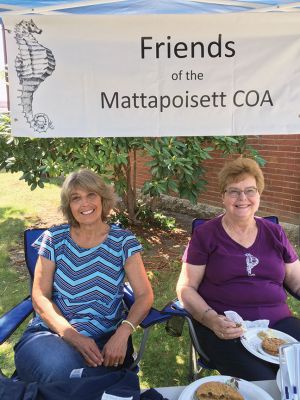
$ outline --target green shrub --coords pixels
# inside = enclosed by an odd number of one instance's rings
[[[138,209],[136,213],[137,222],[142,222],[146,226],[151,226],[160,228],[165,231],[170,231],[176,228],[176,222],[175,218],[163,214],[160,212],[150,210],[152,209],[148,205],[144,204],[138,203]],[[111,217],[110,215],[108,222],[111,223],[120,224],[123,228],[127,228],[131,226],[133,222],[130,219],[127,213],[120,210],[114,213]]]

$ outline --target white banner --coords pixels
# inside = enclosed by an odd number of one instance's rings
[[[215,15],[75,16],[7,16],[4,20],[8,56],[10,100],[13,134],[17,136],[50,137],[151,136],[284,134],[289,133],[300,133],[300,13],[241,14]]]

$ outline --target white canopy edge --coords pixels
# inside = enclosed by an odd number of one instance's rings
[[[266,3],[258,3],[242,1],[230,0],[193,0],[193,2],[212,4],[220,5],[224,5],[236,7],[242,7],[249,8],[248,12],[255,12],[260,11],[258,12],[285,11],[300,11],[297,7],[300,7],[300,2],[296,2],[287,4],[278,4],[266,7]]]
[[[83,0],[81,1],[73,2],[33,8],[23,8],[19,6],[12,6],[5,4],[0,4],[1,12],[2,15],[11,15],[40,14],[40,15],[47,14],[51,14],[65,9],[85,7],[99,5],[103,4],[118,3],[125,1],[126,0]],[[266,3],[262,2],[258,2],[231,0],[192,0],[195,2],[200,3],[239,7],[250,8],[243,12],[268,12],[299,11],[298,7],[300,7],[300,2],[296,2],[285,4],[278,4],[266,7]]]
[[[214,4],[219,5],[223,5],[239,7],[243,7],[247,8],[248,7],[255,10],[261,8],[265,8],[267,4],[263,3],[258,3],[242,1],[232,0],[193,0],[193,2],[202,3]]]
[[[287,4],[278,4],[271,6],[266,7],[266,3],[257,3],[238,1],[228,1],[228,5],[235,6],[241,6],[248,7],[250,8],[249,12],[259,12],[290,11],[299,11],[298,7],[300,6],[300,2],[291,3]],[[226,2],[222,3],[221,1],[216,1],[218,2],[207,0],[193,0],[199,2],[204,2],[220,4],[226,4]]]
[[[95,5],[115,3],[125,1],[123,0],[83,0],[81,1],[68,3],[64,3],[60,5],[56,4],[56,5],[47,6],[32,8],[28,8],[16,7],[0,4],[0,8],[8,9],[8,11],[2,11],[1,13],[2,15],[33,14],[49,14],[49,12],[57,11],[67,9],[73,8],[86,7]]]
[[[262,12],[283,11],[294,12],[298,12],[300,11],[298,7],[300,7],[300,2],[294,2],[296,3],[283,4],[272,6],[267,7],[257,10],[252,9],[251,12],[256,11]]]
[[[15,10],[23,10],[23,7],[12,5],[4,4],[0,3],[0,8],[3,9],[7,9],[8,11]]]

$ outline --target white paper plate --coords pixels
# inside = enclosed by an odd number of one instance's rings
[[[258,346],[257,351],[262,354],[277,362],[278,360],[278,356],[272,355],[268,353],[264,350],[262,346],[262,341]]]
[[[239,391],[243,396],[247,400],[273,400],[271,396],[266,392],[262,389],[254,384],[247,381],[240,379],[236,378],[239,384]],[[211,376],[203,378],[193,382],[184,389],[180,396],[178,400],[193,400],[194,393],[200,385],[206,382],[216,381],[219,382],[227,382],[232,378],[229,376],[217,375],[215,376]]]
[[[279,357],[271,355],[264,351],[261,346],[262,340],[258,335],[258,333],[264,331],[270,336],[282,339],[289,343],[295,343],[299,341],[287,334],[277,330],[266,328],[268,329],[256,328],[249,328],[244,334],[241,338],[241,342],[246,349],[251,353],[259,358],[274,364],[279,364]]]

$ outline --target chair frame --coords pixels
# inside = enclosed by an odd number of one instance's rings
[[[0,317],[0,345],[4,343],[30,315],[34,313],[34,311],[30,294],[23,300],[14,307]],[[163,313],[152,307],[147,315],[139,325],[143,330],[143,334],[138,351],[134,355],[134,361],[129,370],[138,371],[138,364],[141,359],[145,349],[147,340],[152,326],[156,324],[164,322],[172,317]],[[35,228],[33,229],[28,229],[24,231],[24,249],[26,265],[30,279],[30,293],[33,280],[36,261],[38,257],[37,250],[32,247],[32,243],[47,229]],[[125,282],[123,300],[127,311],[129,311],[135,300],[133,291],[129,284]],[[2,371],[0,367],[0,375],[5,376]]]
[[[192,316],[184,309],[178,298],[176,298],[170,302],[160,311],[172,317],[180,317],[184,319],[187,323],[189,331],[190,340],[189,347],[189,356],[188,379],[190,382],[194,381],[200,377],[202,372],[207,369],[213,370],[216,369],[210,360],[208,356],[201,347],[199,342],[194,328]]]

